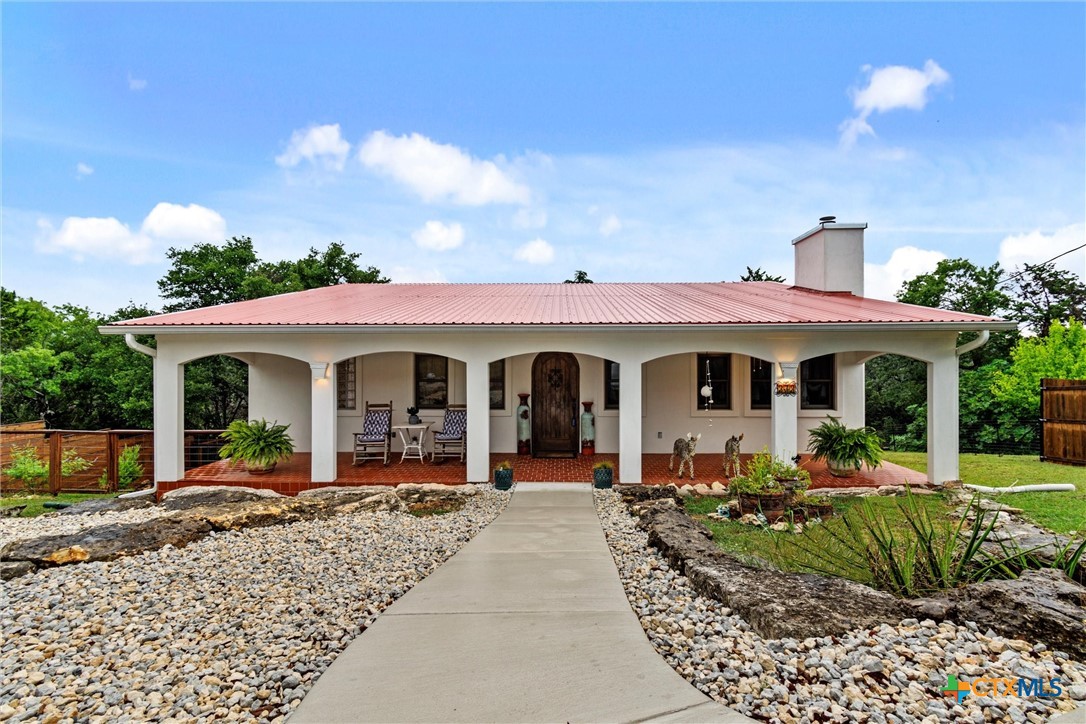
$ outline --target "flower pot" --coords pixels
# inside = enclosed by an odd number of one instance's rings
[[[247,472],[251,475],[263,475],[268,474],[275,470],[276,464],[274,462],[266,466],[262,466],[247,463],[246,466]]]
[[[836,477],[853,477],[858,471],[860,466],[853,463],[846,463],[827,456],[826,460],[827,468],[831,474]]]
[[[785,515],[788,509],[787,502],[787,495],[783,493],[771,493],[761,494],[739,493],[740,510],[742,514],[757,514],[760,510],[771,523]]]
[[[496,489],[501,490],[507,490],[511,489],[513,478],[513,469],[495,469],[494,474],[494,484]]]
[[[421,424],[421,418],[416,414],[414,414],[409,416],[408,420],[408,424],[416,425],[417,424]]]
[[[598,468],[593,470],[594,487],[598,489],[608,489],[613,487],[613,468]]]

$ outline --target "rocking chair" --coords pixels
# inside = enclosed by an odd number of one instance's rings
[[[466,450],[466,424],[467,410],[466,405],[449,404],[446,410],[442,429],[433,433],[432,462],[436,462],[437,457],[447,458],[452,457],[459,457],[460,461],[464,463]]]
[[[354,434],[354,453],[353,464],[357,465],[361,462],[371,459],[382,459],[385,466],[389,464],[391,447],[392,431],[392,402],[385,404],[371,404],[366,400],[364,411],[363,427],[362,432]]]

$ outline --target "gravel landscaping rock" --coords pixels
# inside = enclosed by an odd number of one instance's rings
[[[0,718],[9,721],[280,721],[288,715],[340,651],[388,606],[455,552],[501,511],[509,494],[487,490],[469,498],[460,512],[422,518],[391,512],[355,513],[270,527],[216,532],[184,548],[169,546],[113,561],[46,569],[6,582],[0,620],[4,636],[0,648]],[[55,518],[38,524],[44,530],[54,524]]]
[[[772,638],[759,636],[748,622],[720,602],[697,594],[688,580],[651,546],[615,491],[594,491],[597,510],[630,603],[652,644],[674,669],[703,692],[747,716],[766,721],[803,724],[822,722],[1044,722],[1056,713],[1073,710],[1076,701],[1067,693],[1055,699],[981,696],[967,696],[960,705],[941,696],[949,673],[961,677],[1060,678],[1065,691],[1086,684],[1086,666],[1064,652],[1039,644],[1002,637],[969,621],[960,625],[911,618],[849,630],[837,635],[806,638]],[[801,611],[807,602],[796,598],[791,610]]]

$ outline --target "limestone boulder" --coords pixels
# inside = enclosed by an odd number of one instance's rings
[[[188,486],[162,495],[161,505],[168,510],[185,510],[198,507],[285,497],[273,491],[240,486]]]
[[[362,498],[393,489],[389,486],[377,485],[368,485],[364,486],[329,486],[314,488],[299,492],[296,497],[301,498],[322,499],[355,498]]]
[[[675,506],[646,506],[638,525],[648,531],[649,543],[661,551],[671,565],[687,576],[693,588],[703,595],[719,600],[742,616],[761,636],[768,638],[806,638],[840,634],[852,629],[897,622],[908,615],[909,609],[893,596],[847,580],[812,574],[794,574],[747,565],[713,543],[711,532]]]
[[[671,485],[621,485],[614,485],[614,490],[619,494],[627,505],[636,502],[665,499],[679,500],[679,495],[675,486]]]
[[[273,526],[326,517],[332,514],[332,508],[325,501],[308,499],[280,497],[269,498],[195,508],[186,511],[186,516],[205,521],[215,530],[220,531]]]
[[[8,543],[0,552],[0,559],[7,561],[27,561],[38,567],[47,567],[87,561],[108,561],[169,545],[182,547],[209,534],[213,527],[205,520],[188,516],[168,516],[136,523],[104,525],[73,534],[48,536]]]
[[[336,514],[348,514],[352,513],[385,511],[390,512],[401,512],[407,510],[407,505],[396,492],[386,491],[340,506],[336,510]]]
[[[9,580],[26,574],[36,570],[36,566],[32,563],[28,561],[0,561],[0,580]]]
[[[1070,579],[1061,571],[1054,569],[1028,570],[1014,580],[997,580],[962,587],[943,596],[914,600],[909,604],[920,614],[938,620],[974,621],[982,629],[989,628],[1006,637],[1044,643],[1051,648],[1068,653],[1073,659],[1086,660],[1086,587]]]

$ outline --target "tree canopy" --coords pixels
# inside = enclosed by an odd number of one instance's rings
[[[575,283],[579,284],[586,283],[593,283],[593,280],[589,278],[587,272],[580,270],[576,270],[572,279],[567,279],[564,283],[572,284]]]
[[[120,336],[99,334],[97,327],[111,322],[157,314],[157,310],[133,304],[101,317],[84,308],[70,305],[51,307],[35,299],[20,296],[13,290],[0,288],[0,361],[2,412],[4,421],[46,420],[49,426],[76,429],[123,428],[150,428],[153,422],[153,370],[151,358],[131,351]],[[377,283],[389,281],[374,267],[361,267],[360,254],[349,252],[338,241],[322,251],[312,248],[302,259],[273,262],[261,262],[249,237],[234,237],[221,244],[203,244],[167,251],[171,266],[158,283],[167,311],[176,311],[343,283]],[[212,357],[188,363],[185,376],[186,426],[218,429],[247,414],[247,366],[241,361],[226,357]],[[153,336],[142,341],[153,346]]]
[[[753,269],[747,265],[745,273],[740,276],[739,282],[748,282],[765,281],[782,283],[785,282],[785,277],[771,274],[759,267]]]

